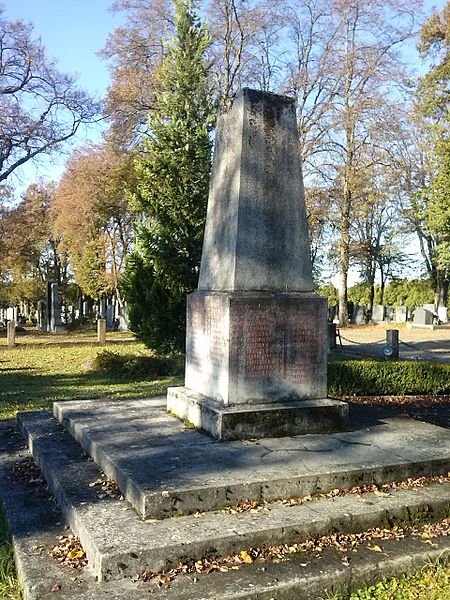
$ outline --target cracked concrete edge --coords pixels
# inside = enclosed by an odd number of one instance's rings
[[[202,576],[198,576],[198,582],[194,585],[185,578],[171,589],[162,589],[157,596],[158,600],[168,600],[174,597],[178,600],[212,600],[219,597],[223,600],[294,600],[325,599],[336,592],[348,595],[359,588],[374,584],[386,577],[397,577],[401,575],[415,572],[426,565],[441,560],[446,560],[450,555],[450,538],[442,537],[435,547],[424,546],[423,542],[412,538],[398,541],[390,540],[382,544],[384,554],[375,553],[362,547],[347,566],[335,556],[327,555],[308,564],[304,557],[294,557],[284,562],[246,565],[241,570]]]
[[[406,457],[394,456],[388,463],[370,464],[361,464],[349,472],[347,465],[334,467],[328,472],[322,472],[318,475],[311,473],[272,478],[268,480],[238,481],[232,484],[228,481],[221,484],[180,489],[171,489],[167,486],[167,495],[162,497],[161,492],[151,491],[134,481],[132,475],[124,469],[119,459],[115,460],[113,452],[105,452],[90,431],[88,426],[83,421],[77,423],[76,418],[72,418],[70,405],[74,404],[75,412],[81,407],[78,403],[54,403],[54,413],[57,418],[70,432],[77,441],[108,476],[117,482],[123,494],[143,518],[156,518],[190,513],[198,511],[218,509],[247,501],[273,501],[283,497],[297,497],[322,492],[327,492],[335,488],[345,489],[353,486],[374,483],[380,485],[394,481],[400,481],[412,476],[446,474],[450,468],[450,456],[446,457],[408,461]],[[360,443],[338,438],[343,444],[374,445]],[[267,452],[272,453],[273,449],[267,448]]]

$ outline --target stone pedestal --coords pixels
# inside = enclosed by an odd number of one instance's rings
[[[327,398],[327,301],[313,292],[287,294],[248,292],[233,293],[200,291],[188,296],[187,321],[187,350],[185,387],[168,389],[167,409],[220,439],[234,439],[287,436],[300,434],[332,432],[347,427],[348,405]]]
[[[104,344],[106,343],[106,319],[100,318],[97,322],[97,339],[99,343]]]
[[[186,386],[225,405],[261,403],[300,398],[309,399],[326,397],[327,391],[327,301],[312,292],[286,294],[210,292],[201,291],[188,296]]]
[[[169,410],[220,439],[240,439],[336,431],[347,427],[348,409],[347,404],[327,399],[327,301],[313,292],[307,223],[294,100],[285,97],[244,88],[228,111],[219,118],[216,133],[215,149],[198,291],[188,296],[187,305],[186,378],[185,387],[168,389],[167,406]]]

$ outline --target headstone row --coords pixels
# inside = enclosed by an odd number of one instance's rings
[[[365,306],[356,304],[353,308],[350,320],[351,324],[362,324],[368,322],[376,324],[387,322],[405,323],[409,321],[419,324],[430,325],[437,322],[445,325],[448,321],[448,312],[446,307],[442,306],[436,310],[432,304],[426,304],[413,310],[406,306],[386,307],[382,305],[374,304],[370,315],[369,310]]]

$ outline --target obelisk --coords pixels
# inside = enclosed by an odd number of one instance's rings
[[[348,420],[348,405],[327,398],[327,301],[313,291],[313,286],[303,182],[294,102],[291,98],[245,88],[238,94],[231,107],[219,117],[216,132],[214,158],[198,290],[187,298],[186,374],[184,387],[169,388],[167,406],[169,410],[220,439],[241,439],[337,431],[346,427]]]

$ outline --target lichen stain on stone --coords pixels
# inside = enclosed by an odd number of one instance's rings
[[[279,120],[281,116],[282,107],[278,106],[274,104],[263,104],[263,115],[264,129],[266,133],[271,134],[275,128],[276,124]]]

